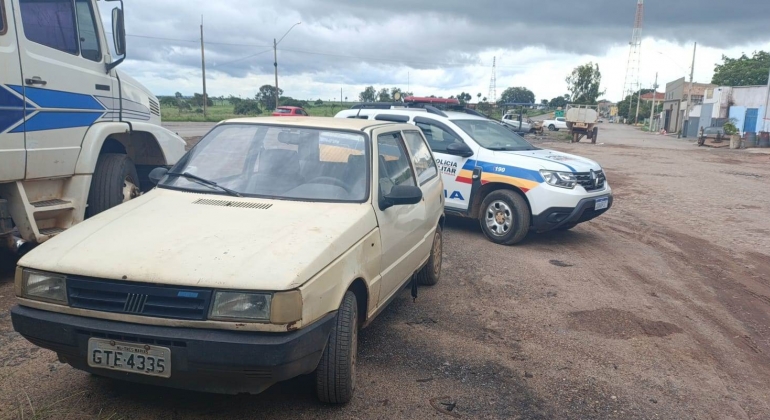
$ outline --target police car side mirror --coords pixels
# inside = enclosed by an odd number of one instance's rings
[[[473,152],[471,148],[466,144],[461,142],[455,142],[448,145],[446,149],[446,153],[452,155],[463,157],[468,157],[473,156]]]

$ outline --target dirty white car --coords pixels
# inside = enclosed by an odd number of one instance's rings
[[[142,383],[222,393],[260,392],[275,382],[315,372],[318,396],[323,402],[346,403],[354,391],[358,330],[369,323],[408,283],[432,285],[440,280],[444,191],[434,158],[420,130],[412,125],[363,120],[287,117],[233,120],[219,124],[170,170],[156,169],[151,177],[159,186],[145,195],[96,216],[39,246],[20,260],[16,276],[16,292],[20,303],[11,310],[14,328],[34,344],[55,351],[61,361],[97,375]]]

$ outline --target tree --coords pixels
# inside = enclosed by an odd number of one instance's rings
[[[566,79],[571,94],[572,102],[578,104],[595,105],[599,97],[604,94],[604,91],[600,91],[601,75],[598,64],[592,62],[576,67],[570,75]]]
[[[541,101],[541,105],[545,106],[547,107],[549,103],[550,102],[546,99],[542,99]]]
[[[193,106],[202,107],[203,105],[203,95],[199,93],[194,93],[193,97],[190,102]],[[209,97],[207,97],[206,105],[210,107],[213,106],[213,100]]]
[[[397,93],[400,94],[402,99],[405,97],[404,94],[400,88],[396,87],[392,87],[390,90],[390,96],[395,102],[396,95]]]
[[[477,102],[481,102],[482,94],[483,93],[477,93]]]
[[[378,92],[377,96],[378,96],[377,100],[380,102],[390,102],[391,98],[389,90],[387,88],[383,88]]]
[[[548,104],[550,108],[562,108],[566,107],[566,106],[569,101],[569,97],[568,95],[564,95],[551,99]]]
[[[634,123],[637,115],[636,110],[637,108],[638,96],[653,92],[653,89],[642,89],[630,95],[629,95],[617,104],[619,117],[626,118],[629,123]],[[639,102],[639,120],[641,121],[649,117],[651,110],[651,102],[641,100],[643,101]],[[656,111],[662,111],[662,103],[656,102]]]
[[[528,89],[524,87],[510,87],[504,90],[500,98],[499,103],[534,103],[535,99],[534,93]]]
[[[373,102],[376,100],[376,96],[377,94],[375,89],[373,86],[369,86],[364,89],[364,91],[359,94],[359,101],[362,102]]]
[[[264,85],[259,88],[259,92],[256,94],[255,99],[262,105],[265,110],[271,110],[276,108],[275,95],[275,87],[272,85]],[[283,90],[279,88],[278,93],[279,96],[283,94]]]
[[[737,60],[723,55],[721,64],[715,64],[714,75],[711,83],[721,86],[738,86],[767,85],[768,81],[768,69],[770,69],[770,53],[763,51],[753,52],[752,58],[742,54]]]
[[[456,99],[458,99],[461,105],[464,105],[472,99],[472,97],[469,93],[463,92],[462,92],[456,96]]]
[[[234,108],[233,113],[237,115],[258,115],[262,113],[261,109],[259,107],[259,103],[255,100],[250,99],[242,100],[239,98],[234,104]]]
[[[313,103],[318,106],[323,105],[323,103],[322,99],[318,98],[320,99],[318,99]]]

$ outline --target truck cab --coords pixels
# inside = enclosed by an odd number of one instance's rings
[[[96,0],[0,0],[0,241],[18,249],[24,242],[32,245],[42,242],[84,219],[137,196],[150,187],[145,177],[155,167],[172,165],[184,154],[185,144],[182,139],[160,126],[160,109],[158,99],[138,82],[115,67],[125,59],[125,33],[122,6],[112,10],[112,39],[108,43]]]

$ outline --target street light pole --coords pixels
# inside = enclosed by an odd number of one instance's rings
[[[652,126],[655,110],[655,103],[658,85],[657,80],[658,82],[658,73],[656,72],[655,82],[654,83],[653,88],[653,92],[652,103],[650,120],[649,125],[649,132],[652,132]]]
[[[275,107],[277,108],[279,105],[279,98],[278,75],[277,52],[277,46],[294,27],[301,24],[301,22],[299,22],[290,27],[287,31],[281,38],[277,40],[274,37],[274,62],[275,84]]]
[[[695,56],[697,47],[697,41],[694,45],[693,54],[692,65],[690,75],[690,81],[688,89],[688,93],[687,106],[685,116],[683,123],[683,128],[685,123],[687,123],[688,131],[689,131],[689,116],[692,103],[692,87],[694,75]],[[683,137],[687,137],[689,133],[685,132]]]

